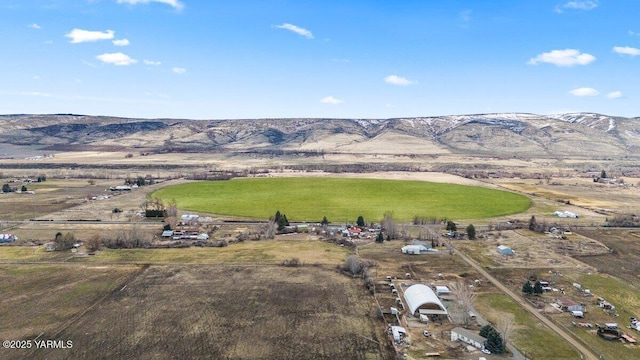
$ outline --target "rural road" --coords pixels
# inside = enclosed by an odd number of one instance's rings
[[[555,332],[580,352],[582,359],[591,360],[597,360],[600,358],[590,350],[584,346],[561,328],[551,321],[523,299],[504,285],[464,253],[456,249],[456,253],[464,260],[504,293],[508,295],[522,307]]]

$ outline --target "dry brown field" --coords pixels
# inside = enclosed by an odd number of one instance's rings
[[[231,266],[185,266],[168,265],[147,267],[141,274],[110,291],[83,314],[59,328],[50,330],[36,326],[37,330],[43,332],[42,339],[52,338],[73,341],[73,349],[39,349],[3,351],[3,359],[33,358],[66,359],[112,359],[116,358],[141,359],[172,358],[247,359],[388,359],[392,357],[384,329],[373,317],[375,307],[371,298],[358,280],[343,276],[332,269],[317,267],[294,267],[237,265]],[[37,312],[28,317],[24,314],[2,333],[7,337],[18,336],[17,331],[23,331],[21,325],[37,316]],[[55,301],[58,297],[45,294],[37,294],[41,297]]]
[[[615,229],[602,228],[598,229],[580,229],[576,232],[593,239],[596,239],[611,249],[610,253],[604,254],[597,256],[590,256],[578,257],[581,261],[597,268],[600,272],[616,277],[629,283],[640,289],[640,230],[632,229]]]

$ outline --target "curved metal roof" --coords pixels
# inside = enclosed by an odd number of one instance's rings
[[[432,310],[427,312],[443,314],[447,314],[447,310],[435,293],[430,287],[422,284],[416,284],[407,288],[404,292],[404,297],[412,314],[415,314],[417,310],[421,308],[427,310]]]

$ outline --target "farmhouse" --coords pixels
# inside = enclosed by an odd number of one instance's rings
[[[484,349],[487,339],[469,330],[457,327],[451,330],[451,341],[458,341],[458,340],[473,346],[479,349]]]
[[[411,312],[414,316],[418,316],[421,314],[441,316],[444,315],[449,315],[446,308],[431,288],[422,284],[416,284],[407,288],[404,293],[404,297]]]
[[[580,304],[577,303],[569,299],[565,298],[559,298],[555,300],[558,305],[559,305],[562,310],[570,312],[576,311],[583,312],[586,310],[584,305]]]
[[[513,256],[515,253],[512,249],[508,247],[503,245],[499,245],[497,248],[497,250],[500,254],[504,255]]]

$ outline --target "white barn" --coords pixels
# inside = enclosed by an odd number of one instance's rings
[[[432,289],[428,286],[421,284],[417,284],[409,287],[404,291],[404,298],[412,314],[419,316],[420,314],[433,315],[447,315],[448,311]]]
[[[407,245],[403,247],[402,246],[401,250],[403,254],[407,254],[418,255],[423,251],[422,247],[418,245]]]

